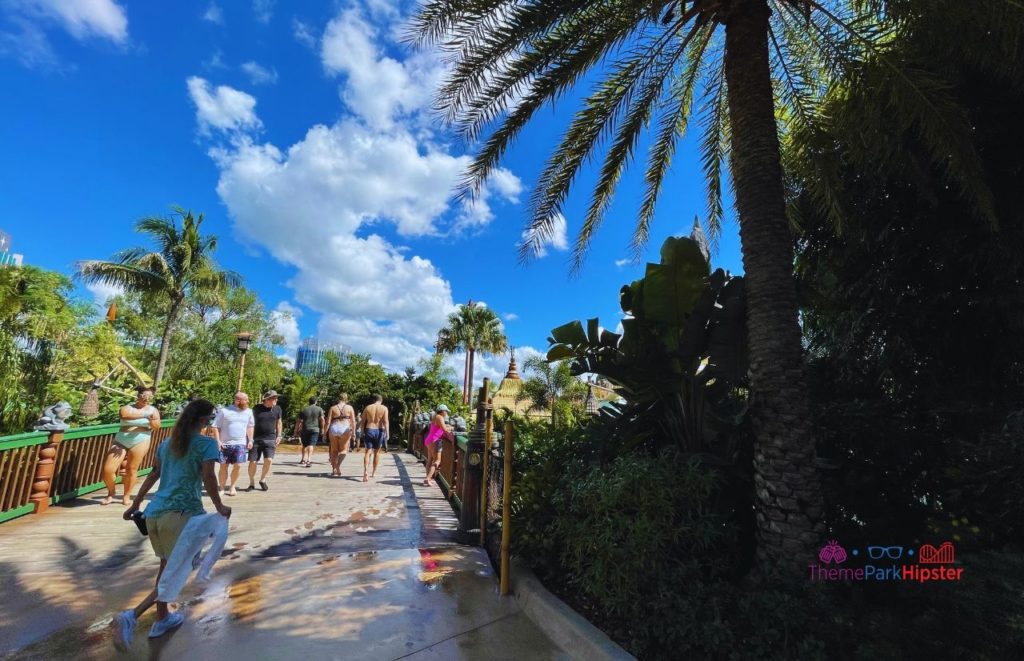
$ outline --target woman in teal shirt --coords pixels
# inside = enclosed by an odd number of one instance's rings
[[[159,487],[144,513],[151,545],[160,562],[156,580],[157,585],[180,534],[190,518],[204,513],[202,494],[203,486],[220,516],[230,517],[232,509],[221,502],[215,470],[220,454],[217,441],[199,433],[209,423],[215,412],[211,402],[200,399],[188,404],[179,417],[169,439],[160,446],[156,454],[153,470],[147,477],[123,518],[129,521],[136,514],[146,495],[159,479]],[[149,638],[156,638],[179,626],[185,619],[182,611],[170,611],[166,602],[158,601],[158,592],[155,588],[134,608],[119,613],[114,620],[114,641],[119,650],[127,650],[131,645],[138,619],[155,603],[158,617],[149,633]]]
[[[107,488],[107,496],[101,501],[101,505],[109,505],[115,499],[115,482],[118,470],[126,458],[127,464],[123,478],[124,492],[122,504],[129,505],[138,470],[150,446],[152,432],[160,428],[160,415],[158,410],[150,404],[153,397],[153,390],[147,387],[141,386],[137,389],[138,395],[135,404],[122,406],[119,412],[121,425],[107,454],[102,471],[102,478]]]

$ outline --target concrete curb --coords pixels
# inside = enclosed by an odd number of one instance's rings
[[[604,633],[546,589],[532,571],[518,559],[512,559],[510,574],[510,587],[517,604],[525,615],[560,647],[573,658],[585,661],[637,661],[634,657],[614,642]]]

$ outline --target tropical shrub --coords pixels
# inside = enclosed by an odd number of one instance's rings
[[[722,466],[736,465],[742,434],[737,433],[745,419],[747,365],[744,278],[731,276],[719,269],[711,273],[703,240],[698,238],[669,237],[662,247],[660,264],[648,263],[645,277],[621,288],[620,303],[628,317],[622,321],[622,336],[600,328],[598,318],[588,320],[586,330],[580,322],[571,322],[552,330],[547,358],[552,361],[569,359],[574,374],[594,373],[610,381],[625,400],[625,406],[601,414],[610,434],[591,434],[596,451],[604,460],[639,447],[651,450],[671,444],[681,450]]]

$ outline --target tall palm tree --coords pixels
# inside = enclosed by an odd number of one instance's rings
[[[503,352],[508,349],[507,339],[503,332],[502,325],[496,314],[487,307],[470,302],[466,305],[460,305],[457,311],[449,315],[447,325],[439,331],[436,347],[439,353],[453,354],[459,351],[466,351],[467,359],[463,391],[463,404],[469,404],[472,390],[475,354],[479,352],[490,354]]]
[[[76,266],[77,276],[86,282],[107,284],[120,287],[127,291],[140,293],[153,300],[164,300],[167,304],[156,372],[153,387],[158,388],[165,372],[171,337],[187,300],[191,298],[201,301],[207,301],[231,287],[241,286],[241,277],[236,273],[219,269],[212,257],[217,245],[217,238],[211,235],[203,236],[200,232],[204,218],[202,213],[195,217],[191,212],[175,207],[174,212],[182,221],[180,230],[174,218],[149,217],[141,219],[136,225],[136,231],[150,236],[158,246],[155,252],[142,247],[130,248],[117,253],[112,261],[90,260],[79,262]]]
[[[623,171],[631,163],[640,138],[651,128],[651,144],[645,171],[645,189],[631,247],[637,257],[646,244],[663,181],[696,108],[702,116],[702,164],[708,185],[708,221],[714,238],[723,215],[722,174],[727,159],[738,217],[747,287],[755,456],[759,562],[768,575],[791,568],[794,557],[808,557],[824,533],[821,494],[803,369],[797,295],[793,279],[793,238],[787,213],[780,140],[797,131],[822,134],[814,128],[830,118],[817,112],[823,99],[845,93],[844,81],[876,88],[880,114],[926,138],[933,163],[972,202],[979,216],[992,219],[991,202],[966,121],[944,94],[942,83],[891,57],[890,47],[921,11],[949,11],[952,23],[971,21],[1000,2],[968,3],[940,0],[554,0],[534,3],[515,0],[427,0],[413,20],[410,40],[450,51],[451,70],[436,97],[445,120],[470,142],[481,141],[461,188],[462,196],[478,195],[506,152],[537,111],[567,95],[583,78],[596,74],[597,81],[543,169],[532,196],[523,259],[541,250],[581,167],[605,152],[592,197],[574,248],[574,271],[583,263],[592,235],[602,222]],[[816,201],[834,217],[840,216],[829,187],[839,166],[822,161]],[[1019,10],[1018,0],[1003,0],[1002,13]]]

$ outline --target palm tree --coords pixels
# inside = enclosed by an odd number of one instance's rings
[[[574,272],[582,265],[592,236],[602,222],[623,171],[631,163],[640,138],[650,128],[652,139],[645,172],[645,189],[631,246],[636,257],[646,244],[663,181],[695,108],[702,116],[702,164],[708,184],[708,222],[714,238],[723,215],[722,172],[727,158],[735,197],[747,285],[758,522],[758,560],[768,575],[790,568],[794,558],[808,556],[823,537],[822,502],[803,368],[797,295],[793,279],[793,237],[787,213],[780,140],[799,130],[823,136],[815,127],[832,118],[817,112],[823,100],[848,92],[848,83],[876,89],[877,115],[925,137],[933,164],[971,201],[980,216],[992,219],[991,203],[967,123],[935,78],[891,56],[891,47],[921,12],[949,12],[951,25],[973,21],[999,3],[966,3],[947,0],[622,0],[523,2],[516,0],[427,0],[412,22],[411,39],[421,44],[436,44],[451,53],[451,69],[437,96],[437,106],[447,121],[469,142],[481,141],[461,187],[462,196],[478,196],[505,153],[537,111],[567,95],[582,78],[601,73],[543,170],[531,199],[530,219],[520,255],[524,260],[541,250],[581,167],[605,151],[592,198],[574,246]],[[830,185],[839,166],[822,160],[816,201],[834,218],[839,216]],[[1003,14],[1020,9],[1015,0],[1004,0]],[[818,153],[794,157],[822,158]]]
[[[587,386],[572,374],[568,360],[550,364],[543,356],[533,356],[525,361],[523,369],[531,374],[522,384],[517,395],[517,400],[528,401],[534,410],[550,409],[552,424],[557,423],[557,404],[566,399],[582,402],[587,392]]]
[[[491,354],[507,351],[508,345],[507,339],[503,332],[502,324],[495,313],[488,308],[470,301],[467,305],[460,305],[458,311],[450,314],[447,325],[439,331],[436,347],[440,354],[453,354],[460,350],[466,352],[467,359],[463,391],[463,404],[469,404],[473,381],[474,361],[476,352]]]
[[[99,283],[117,286],[127,291],[139,293],[153,300],[165,300],[167,305],[162,336],[153,387],[158,388],[165,372],[171,337],[187,300],[207,301],[231,287],[241,286],[241,277],[233,272],[220,270],[211,257],[217,246],[216,236],[204,236],[199,232],[204,218],[201,213],[195,218],[191,212],[175,207],[174,213],[182,219],[181,230],[174,218],[149,217],[141,219],[136,225],[136,231],[151,236],[159,248],[152,252],[140,247],[126,249],[118,253],[112,261],[90,260],[79,262],[76,269],[78,277],[88,283]]]

